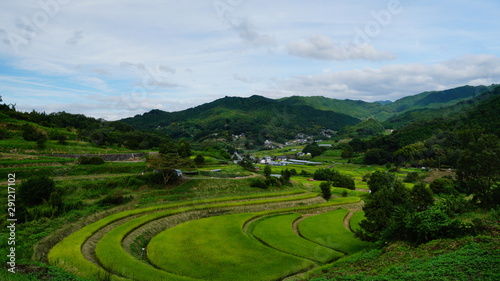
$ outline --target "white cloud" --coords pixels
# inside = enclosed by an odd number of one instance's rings
[[[229,5],[222,15],[213,8],[214,1],[132,0],[82,1],[67,1],[43,28],[35,29],[28,23],[41,8],[37,1],[4,1],[0,10],[0,68],[3,76],[16,77],[19,82],[0,80],[16,87],[2,88],[2,96],[23,93],[32,98],[15,101],[19,104],[29,100],[26,106],[41,105],[37,110],[45,111],[48,99],[58,111],[81,104],[91,104],[82,108],[82,113],[92,112],[92,115],[126,117],[156,108],[180,110],[225,96],[247,96],[258,93],[271,97],[280,97],[293,94],[320,95],[341,98],[375,100],[385,95],[390,99],[427,90],[439,89],[469,84],[488,84],[499,82],[500,37],[496,36],[500,1],[488,0],[461,5],[445,1],[430,4],[424,1],[405,2],[403,12],[391,17],[390,23],[381,25],[380,31],[366,34],[369,40],[360,41],[358,30],[366,31],[367,24],[375,20],[373,14],[388,9],[388,0],[358,1],[223,1]],[[100,98],[76,98],[83,94],[101,93]],[[36,93],[42,89],[43,96]],[[52,90],[54,99],[49,98]]]
[[[288,79],[278,81],[274,86],[266,90],[262,90],[260,94],[278,96],[293,95],[321,95],[334,98],[346,98],[373,101],[383,99],[394,100],[408,95],[412,95],[431,90],[442,90],[464,85],[488,85],[500,81],[500,57],[489,55],[468,55],[458,58],[433,64],[397,64],[389,65],[378,68],[367,68],[344,71],[330,72],[306,76],[298,76]]]
[[[358,46],[351,43],[337,43],[327,36],[319,35],[314,35],[309,37],[306,41],[293,41],[288,44],[287,47],[289,54],[300,57],[317,59],[320,60],[335,60],[340,61],[361,59],[374,61],[395,59],[393,54],[376,50],[371,44],[365,44]]]
[[[272,47],[276,45],[276,39],[274,35],[268,34],[262,34],[256,31],[256,29],[252,23],[246,18],[243,18],[239,24],[231,23],[232,30],[236,31],[239,36],[243,41],[245,43],[255,47],[270,46]]]
[[[84,37],[83,35],[83,31],[79,30],[81,31],[76,31],[67,41],[66,39],[66,44],[71,45],[75,45],[79,43]]]

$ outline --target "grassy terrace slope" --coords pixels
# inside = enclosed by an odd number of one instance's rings
[[[255,194],[249,196],[216,198],[209,200],[200,200],[178,203],[166,204],[166,205],[137,209],[118,213],[107,217],[84,227],[78,231],[73,233],[64,239],[51,250],[48,257],[50,263],[64,268],[68,271],[73,272],[81,276],[93,278],[97,278],[105,273],[100,267],[86,259],[81,252],[80,248],[83,243],[96,232],[110,224],[122,219],[136,215],[145,214],[152,212],[156,212],[169,209],[184,208],[183,211],[188,211],[187,208],[194,205],[200,205],[227,201],[240,200],[244,200],[250,198],[259,198]],[[297,193],[296,191],[281,193],[285,195]],[[269,196],[278,195],[276,194],[266,194]],[[271,199],[276,201],[278,199]],[[178,209],[174,210],[178,212]]]
[[[313,265],[313,263],[269,248],[246,236],[242,230],[244,223],[255,216],[254,214],[236,214],[234,215],[220,216],[187,222],[164,232],[152,239],[148,247],[148,257],[155,265],[165,270],[170,270],[177,274],[208,280],[249,280],[275,280],[307,268]],[[165,253],[169,253],[169,258],[165,258]]]
[[[298,236],[294,231],[292,226],[293,222],[300,218],[302,214],[298,214],[289,214],[266,217],[256,222],[253,228],[252,234],[263,243],[281,251],[300,257],[322,263],[325,263],[339,258],[343,256],[343,254],[322,246]]]
[[[355,239],[353,233],[346,229],[343,223],[343,218],[347,215],[348,211],[344,209],[340,209],[335,211],[330,212],[310,217],[305,219],[299,223],[299,230],[302,236],[321,245],[328,247],[347,254],[351,254],[370,247],[374,244]]]
[[[139,229],[148,223],[159,219],[177,214],[201,210],[214,210],[266,204],[307,200],[318,195],[309,193],[301,194],[301,191],[294,191],[271,193],[256,195],[224,197],[202,200],[196,200],[138,209],[122,212],[109,216],[94,223],[90,224],[66,237],[51,250],[48,257],[50,263],[58,266],[83,277],[100,279],[106,276],[114,280],[134,279],[139,280],[193,280],[182,276],[160,270],[136,258],[124,249],[122,243],[126,236],[134,230]],[[123,222],[104,234],[97,244],[95,251],[99,264],[90,260],[82,253],[81,248],[85,241],[98,231],[111,224],[119,221]],[[297,211],[332,206],[340,204],[358,202],[359,198],[348,198],[335,199],[326,203],[292,207],[257,213],[251,216],[260,216],[271,213]],[[301,266],[305,260],[308,265],[304,267],[292,266],[284,271],[287,275],[309,267],[313,262],[284,254],[267,247],[259,246],[265,248],[267,252],[276,252],[275,255],[288,257],[284,259],[300,260]],[[279,273],[274,272],[268,272],[269,276],[275,276]],[[171,261],[179,262],[178,258],[173,260],[167,259]],[[243,236],[242,226],[239,230]],[[285,273],[280,271],[281,277]],[[252,239],[253,243],[259,243]],[[219,226],[224,229],[223,225]]]

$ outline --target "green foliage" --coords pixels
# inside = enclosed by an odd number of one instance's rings
[[[390,161],[391,156],[390,155],[386,150],[379,148],[373,148],[366,151],[365,156],[364,162],[367,164],[381,164],[379,165],[385,164]]]
[[[500,204],[499,200],[493,200],[500,195],[499,191],[492,187],[500,180],[500,140],[498,136],[489,134],[491,135],[483,135],[475,142],[469,144],[462,157],[459,162],[457,173],[458,179],[462,189],[468,194],[474,195],[473,201],[483,207],[492,207]]]
[[[418,247],[413,247],[404,243],[396,243],[382,250],[377,249],[364,253],[356,254],[342,259],[331,265],[322,267],[318,269],[306,279],[302,277],[300,280],[328,281],[341,280],[386,281],[413,280],[417,281],[438,280],[454,281],[459,280],[480,280],[491,281],[498,280],[500,276],[496,266],[500,260],[499,240],[495,237],[482,237],[475,238],[447,239],[436,240]]]
[[[264,169],[264,174],[266,178],[269,178],[270,177],[272,172],[271,167],[272,166],[266,165]]]
[[[439,194],[455,194],[458,192],[454,189],[454,185],[453,181],[447,178],[438,178],[431,182],[429,187],[434,193]]]
[[[373,194],[384,187],[391,188],[392,186],[396,181],[394,174],[386,172],[380,171],[375,171],[375,172],[371,174],[367,182],[367,184],[372,193]]]
[[[289,104],[283,101],[269,99],[259,96],[254,96],[247,98],[227,97],[190,109],[172,113],[155,110],[122,121],[141,129],[155,129],[159,127],[162,132],[173,138],[187,138],[201,141],[214,138],[214,134],[228,138],[232,135],[245,134],[245,138],[251,142],[262,142],[267,139],[272,140],[281,140],[292,139],[297,133],[305,133],[311,135],[315,135],[325,128],[340,130],[344,125],[356,125],[360,120],[356,118],[329,110],[320,110],[305,104]]]
[[[326,149],[324,147],[320,147],[316,142],[312,142],[314,143],[308,144],[306,145],[302,151],[302,152],[306,154],[309,153],[314,157],[321,155]]]
[[[322,196],[325,200],[329,200],[331,196],[331,183],[329,182],[322,182],[320,183],[320,187],[322,195]]]
[[[88,156],[79,156],[77,160],[78,163],[84,165],[101,165],[105,163],[104,159],[102,157],[96,156],[86,157]]]
[[[264,180],[260,179],[254,179],[250,184],[251,187],[254,187],[263,189],[267,189],[268,187],[268,186]]]
[[[408,172],[406,178],[405,176],[404,182],[411,183],[417,181],[419,177],[419,174],[416,172]]]
[[[98,204],[102,206],[111,206],[124,204],[132,200],[134,196],[126,196],[120,191],[116,191],[115,189],[115,191],[107,195],[103,198],[99,200]]]
[[[347,145],[342,152],[341,157],[344,158],[352,158],[354,156],[354,152],[353,148],[349,145]]]
[[[411,211],[412,204],[409,190],[399,181],[393,178],[393,180],[380,186],[376,192],[372,191],[372,195],[367,199],[363,209],[366,219],[360,223],[362,230],[356,234],[363,239],[369,241],[376,241],[382,238],[384,232],[390,232],[389,236],[398,234],[396,230],[401,222],[401,218]]]
[[[24,123],[21,128],[22,132],[22,136],[24,140],[29,141],[43,141],[47,140],[47,136],[46,136],[45,132],[42,131],[27,123]]]
[[[342,129],[341,133],[346,135],[350,137],[355,137],[364,138],[378,135],[382,134],[384,130],[384,126],[379,122],[372,118],[370,118],[353,126],[347,126]]]
[[[316,180],[319,180],[330,181],[333,186],[336,187],[340,187],[349,189],[354,190],[355,188],[355,184],[353,178],[348,175],[342,174],[339,172],[333,169],[322,169],[320,168],[314,172],[314,176],[312,177]]]
[[[23,205],[28,207],[37,205],[41,204],[45,201],[49,200],[51,195],[55,190],[56,186],[54,180],[44,175],[30,177],[23,181],[19,187],[18,191],[18,196],[19,200]]]
[[[415,184],[413,188],[410,190],[410,196],[413,204],[417,211],[425,210],[427,209],[434,204],[433,192],[432,191],[424,182],[420,182],[416,184]]]
[[[205,162],[205,157],[204,159],[203,155],[199,154],[198,153],[194,159],[194,161],[195,165],[200,166],[204,164]]]
[[[238,164],[239,165],[245,169],[245,170],[253,172],[254,170],[255,172],[255,166],[253,160],[247,155],[245,155],[242,160],[239,161]]]
[[[436,239],[447,238],[455,238],[474,234],[475,230],[472,224],[463,222],[457,219],[452,219],[442,210],[437,206],[421,212],[413,213],[405,218],[405,226],[402,233],[406,233],[405,240],[418,244],[428,242]]]

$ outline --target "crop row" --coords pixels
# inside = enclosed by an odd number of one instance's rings
[[[296,194],[300,194],[302,191],[285,192],[269,193],[260,195],[238,196],[217,198],[208,200],[195,200],[186,202],[163,205],[126,211],[111,215],[94,223],[90,224],[71,234],[53,247],[49,253],[48,257],[51,264],[59,266],[69,271],[85,277],[96,278],[108,274],[102,268],[91,262],[86,259],[81,252],[81,245],[90,237],[99,230],[112,223],[135,215],[155,212],[168,209],[181,208],[174,211],[177,212],[185,212],[202,208],[218,208],[242,205],[255,204],[261,204],[291,200],[297,200],[314,197],[316,194],[307,194],[289,198],[275,198],[266,200],[262,200],[243,202],[237,202],[222,204],[201,206],[189,208],[188,207],[202,204],[221,203],[219,202],[260,198],[262,196],[279,196]],[[147,219],[152,219],[173,214],[175,212],[166,212],[168,213],[155,214],[155,216]],[[111,277],[115,280],[124,280],[116,276]],[[143,219],[136,228],[146,222]]]
[[[314,205],[252,213],[225,215],[190,221],[168,229],[153,237],[147,247],[147,255],[150,262],[156,267],[180,276],[187,276],[191,278],[207,280],[276,280],[312,267],[317,262],[324,263],[341,257],[343,254],[303,238],[293,232],[292,223],[301,215],[296,213],[281,215],[275,214],[317,208],[318,205]],[[322,205],[331,206],[341,204],[349,200],[354,203],[359,198],[339,198]],[[328,223],[333,228],[344,228],[342,216]],[[247,232],[252,232],[253,236],[246,234],[244,228],[249,223],[253,225]],[[351,240],[339,237],[345,243],[357,242],[352,235]],[[262,220],[254,220],[265,216]],[[341,210],[343,215],[345,210]]]

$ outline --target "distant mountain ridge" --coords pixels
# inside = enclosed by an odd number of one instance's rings
[[[352,126],[362,121],[352,116],[328,110],[321,110],[305,104],[288,104],[275,100],[255,95],[248,98],[234,97],[226,97],[189,109],[177,112],[167,112],[155,110],[134,117],[120,120],[139,129],[153,129],[161,131],[173,138],[190,138],[198,140],[211,136],[227,137],[244,134],[249,138],[262,140],[271,139],[275,140],[280,139],[284,140],[294,138],[297,133],[304,133],[317,134],[323,129],[339,130],[346,126]]]
[[[397,127],[406,124],[414,119],[419,120],[430,114],[434,118],[461,110],[481,96],[493,92],[499,85],[489,86],[464,86],[448,90],[425,92],[415,95],[402,98],[393,102],[368,102],[357,100],[341,100],[317,96],[295,96],[278,99],[272,99],[255,95],[247,98],[239,97],[225,97],[199,106],[176,112],[168,112],[156,110],[120,120],[138,129],[157,130],[161,131],[173,138],[184,138],[200,140],[210,136],[223,136],[228,138],[232,135],[244,134],[254,139],[291,139],[298,133],[319,134],[323,129],[340,130],[347,126],[354,126],[363,120],[374,119],[383,123],[388,127]]]

